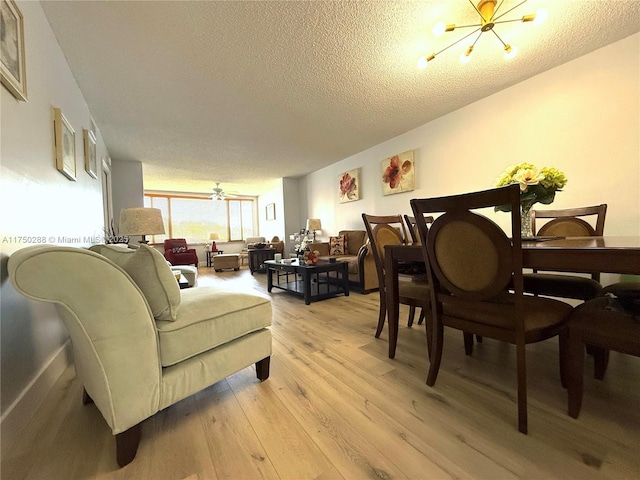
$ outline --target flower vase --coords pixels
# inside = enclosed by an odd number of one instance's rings
[[[522,202],[521,205],[521,238],[530,238],[534,236],[532,229],[530,211],[533,205],[533,202]]]

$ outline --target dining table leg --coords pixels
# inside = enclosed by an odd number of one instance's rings
[[[395,356],[398,335],[399,313],[398,274],[397,276],[398,262],[387,249],[385,256],[385,287],[387,317],[389,328],[389,358],[394,358]]]

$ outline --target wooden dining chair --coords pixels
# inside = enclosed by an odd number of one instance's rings
[[[374,258],[379,284],[380,304],[378,322],[375,337],[378,338],[382,332],[387,315],[386,288],[384,262],[386,245],[398,245],[407,243],[408,236],[406,227],[401,215],[374,216],[363,213],[362,215]],[[408,324],[412,325],[416,307],[429,308],[429,285],[425,282],[399,282],[399,303],[410,306],[410,312]],[[394,341],[390,337],[390,342]]]
[[[607,204],[593,206],[567,209],[547,210],[531,210],[531,222],[533,231],[536,232],[536,223],[540,224],[539,219],[551,219],[537,230],[536,236],[563,236],[567,237],[584,236],[603,236]],[[567,274],[534,272],[523,276],[524,291],[532,294],[574,299],[585,301],[596,297],[602,289],[599,272],[593,272],[590,278]],[[591,220],[590,224],[585,218]]]
[[[577,418],[581,410],[583,391],[585,345],[591,345],[631,355],[640,356],[640,283],[630,283],[614,284],[604,289],[604,293],[612,296],[603,296],[588,301],[578,306],[572,313],[568,322],[568,334],[569,338],[567,371],[568,397],[568,413],[572,418]]]
[[[559,335],[561,359],[566,359],[566,321],[572,309],[570,305],[553,299],[523,295],[522,265],[521,224],[518,184],[479,192],[436,198],[414,199],[410,201],[416,220],[428,215],[441,213],[429,228],[422,220],[417,223],[430,286],[432,335],[430,353],[430,364],[427,380],[429,386],[435,385],[442,357],[444,326],[514,344],[516,348],[517,380],[518,430],[527,434],[526,345]],[[511,227],[510,236],[493,221],[477,213],[477,210],[498,205],[511,205]],[[560,362],[561,378],[565,379],[563,362]]]

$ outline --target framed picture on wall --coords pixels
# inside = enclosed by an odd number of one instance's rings
[[[339,188],[338,194],[340,203],[352,202],[360,199],[360,169],[358,168],[341,173],[338,178]]]
[[[96,146],[96,140],[94,135],[91,130],[83,129],[84,144],[85,166],[85,171],[93,178],[97,178],[97,169]]]
[[[75,132],[71,125],[64,116],[59,108],[54,108],[54,134],[56,158],[56,168],[70,180],[76,181],[76,157]]]
[[[414,151],[410,150],[385,159],[381,162],[382,176],[382,183],[383,195],[390,195],[415,190],[415,172]]]
[[[23,17],[14,0],[0,0],[0,23],[2,27],[2,33],[0,36],[0,79],[2,83],[19,101],[27,101],[27,90],[25,60],[24,35],[24,28]]]
[[[266,221],[275,220],[275,203],[271,203],[266,205]]]

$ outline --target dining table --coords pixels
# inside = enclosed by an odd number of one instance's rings
[[[604,273],[640,275],[640,236],[592,236],[588,237],[542,238],[533,241],[522,241],[523,267],[537,270],[585,273],[599,272]],[[389,358],[394,358],[398,332],[399,318],[399,305],[398,286],[400,266],[413,262],[424,262],[422,247],[418,244],[385,245],[385,288],[389,337]]]

